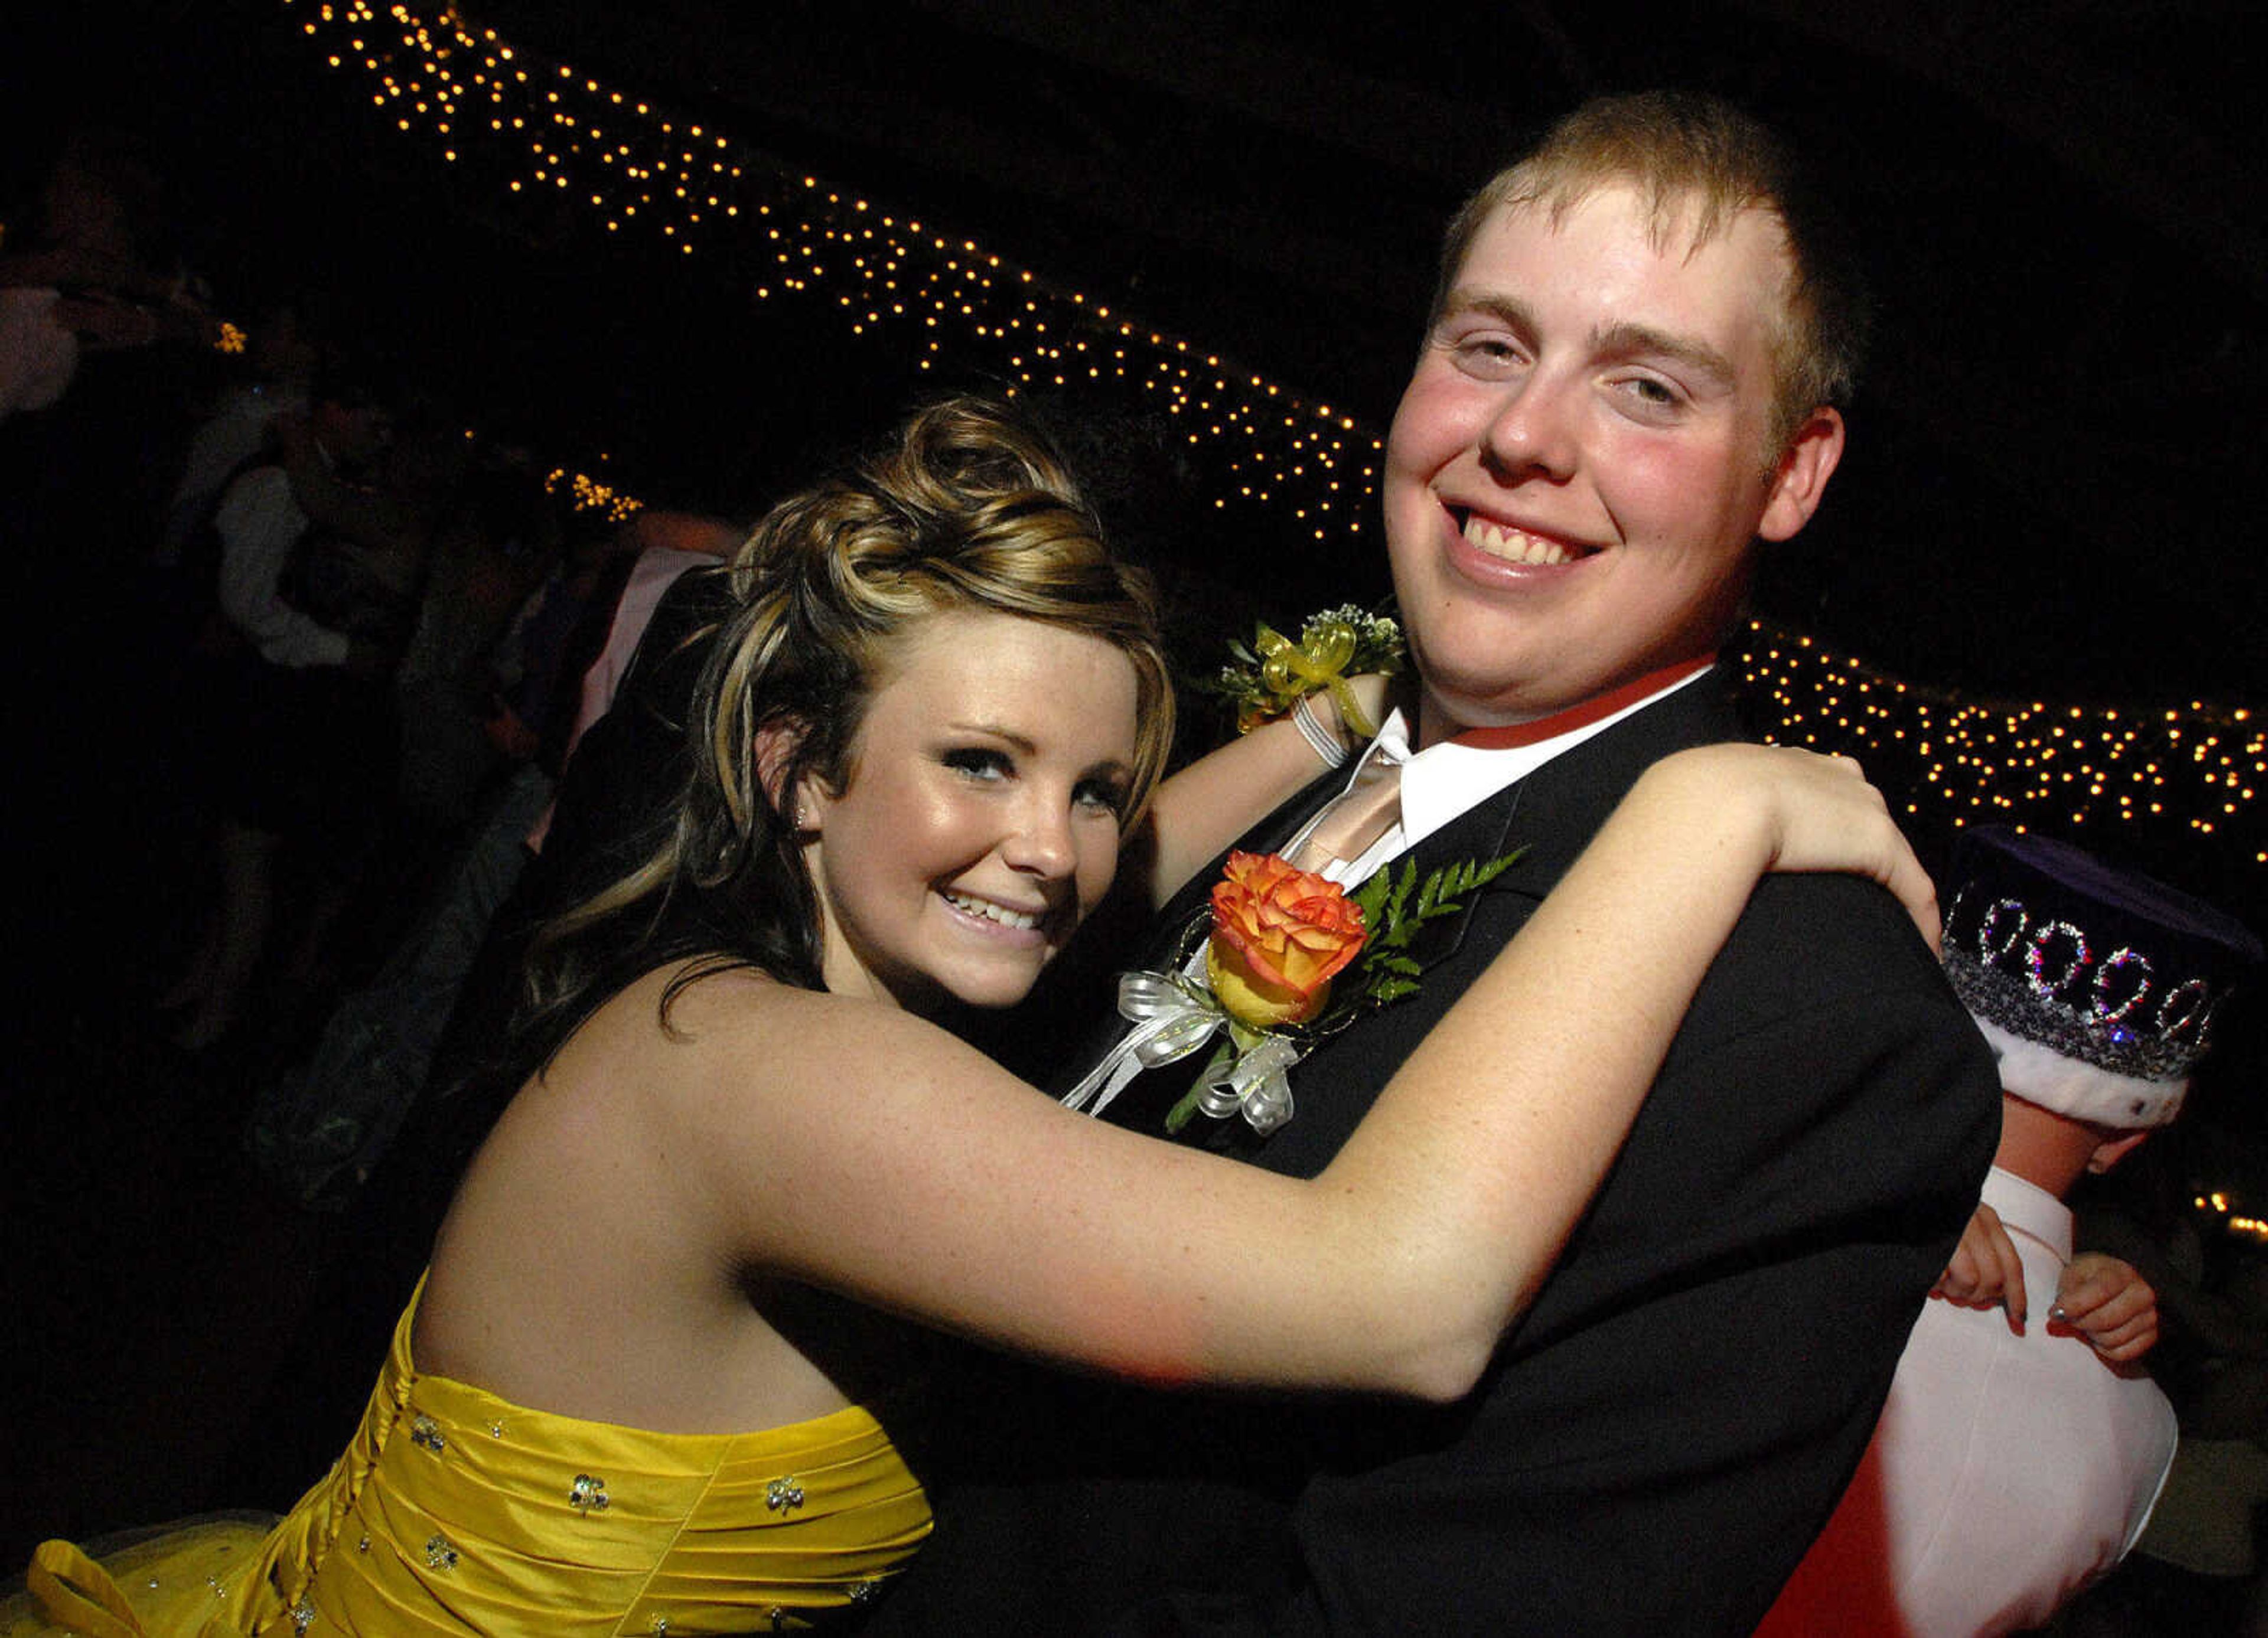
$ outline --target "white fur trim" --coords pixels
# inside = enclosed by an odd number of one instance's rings
[[[2066,1056],[2042,1044],[2021,1038],[1984,1018],[1971,1016],[1997,1056],[2002,1088],[2030,1103],[2065,1116],[2120,1129],[2154,1128],[2171,1123],[2180,1111],[2190,1083],[2185,1076],[2160,1082],[2124,1075]]]

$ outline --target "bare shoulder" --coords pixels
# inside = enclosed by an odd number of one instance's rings
[[[677,967],[650,973],[602,1004],[512,1099],[466,1176],[443,1233],[443,1251],[461,1254],[515,1241],[514,1224],[539,1218],[594,1229],[621,1243],[683,1244],[697,1230],[697,1201],[720,1164],[745,1169],[768,1120],[764,1106],[780,1102],[808,1073],[813,997],[758,973],[731,969],[693,977],[693,968]]]
[[[611,1062],[619,1054],[652,1067],[652,1083],[680,1096],[703,1091],[713,1097],[757,1097],[835,1088],[867,1078],[894,1083],[941,1060],[987,1061],[950,1033],[918,1017],[865,998],[805,989],[751,969],[732,968],[706,973],[681,968],[652,975],[625,992],[593,1020],[588,1045],[593,1058]],[[561,1068],[577,1070],[563,1052]]]
[[[716,1080],[756,1093],[776,1083],[793,1083],[817,1045],[872,1034],[893,1039],[915,1032],[934,1038],[938,1031],[864,1000],[806,990],[751,968],[687,962],[648,973],[601,1006],[564,1046],[537,1083],[591,1083],[644,1098],[681,1092],[694,1083]]]
[[[814,1150],[860,1144],[906,1120],[934,1120],[956,1098],[985,1099],[1023,1086],[973,1048],[923,1018],[868,999],[802,989],[751,969],[676,969],[649,974],[596,1014],[522,1101],[556,1104],[552,1118],[564,1124],[590,1124],[597,1144],[633,1152],[680,1193],[709,1189],[733,1194],[792,1181]]]
[[[678,969],[651,973],[608,1001],[519,1094],[468,1174],[437,1245],[414,1342],[422,1368],[476,1383],[519,1403],[634,1425],[687,1430],[760,1425],[834,1409],[842,1397],[769,1326],[740,1278],[764,1249],[748,1232],[753,1210],[766,1202],[810,1199],[798,1186],[796,1124],[781,1114],[808,1102],[827,1039],[854,1032],[836,1013],[880,1014],[881,1008],[807,994],[752,972],[722,971],[695,978],[663,1004]],[[871,1017],[865,1032],[890,1033]]]

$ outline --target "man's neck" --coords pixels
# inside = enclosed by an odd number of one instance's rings
[[[1471,728],[1456,723],[1429,692],[1421,703],[1422,745],[1428,746],[1448,739],[1480,749],[1509,749],[1535,745],[1577,730],[1649,700],[1683,681],[1715,661],[1714,652],[1705,652],[1648,672],[1580,701],[1522,722]]]
[[[2062,1199],[2085,1172],[2101,1138],[2083,1125],[2004,1092],[2002,1113],[2002,1132],[1993,1164]]]

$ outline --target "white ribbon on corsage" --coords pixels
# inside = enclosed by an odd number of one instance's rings
[[[1138,971],[1119,975],[1117,1011],[1134,1026],[1062,1100],[1067,1108],[1099,1116],[1139,1072],[1178,1061],[1198,1050],[1232,1021],[1211,995],[1177,974]],[[1272,1033],[1205,1074],[1198,1109],[1216,1120],[1238,1113],[1263,1136],[1273,1132],[1291,1118],[1293,1105],[1286,1072],[1302,1055],[1304,1047]]]
[[[1197,1107],[1211,1118],[1224,1119],[1238,1112],[1258,1135],[1266,1136],[1292,1119],[1294,1106],[1286,1073],[1300,1060],[1305,1049],[1281,1036],[1271,1034],[1204,1077]]]

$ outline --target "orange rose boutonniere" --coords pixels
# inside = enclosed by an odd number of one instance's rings
[[[1362,912],[1336,885],[1310,872],[1296,870],[1278,856],[1231,853],[1222,879],[1211,890],[1212,927],[1206,958],[1207,979],[1213,995],[1232,1020],[1255,1029],[1307,1023],[1323,1010],[1329,998],[1331,981],[1360,952],[1366,937]]]
[[[1516,855],[1439,868],[1419,879],[1413,861],[1380,871],[1351,895],[1320,876],[1295,869],[1279,856],[1234,853],[1211,892],[1211,913],[1192,920],[1169,969],[1122,973],[1118,981],[1118,1011],[1133,1027],[1062,1100],[1070,1108],[1100,1113],[1136,1075],[1177,1061],[1218,1041],[1195,1086],[1167,1113],[1167,1131],[1177,1134],[1197,1113],[1219,1121],[1237,1115],[1264,1137],[1294,1113],[1288,1074],[1308,1051],[1366,1011],[1416,992],[1423,968],[1410,952],[1411,941],[1424,924],[1453,913],[1516,860]]]

